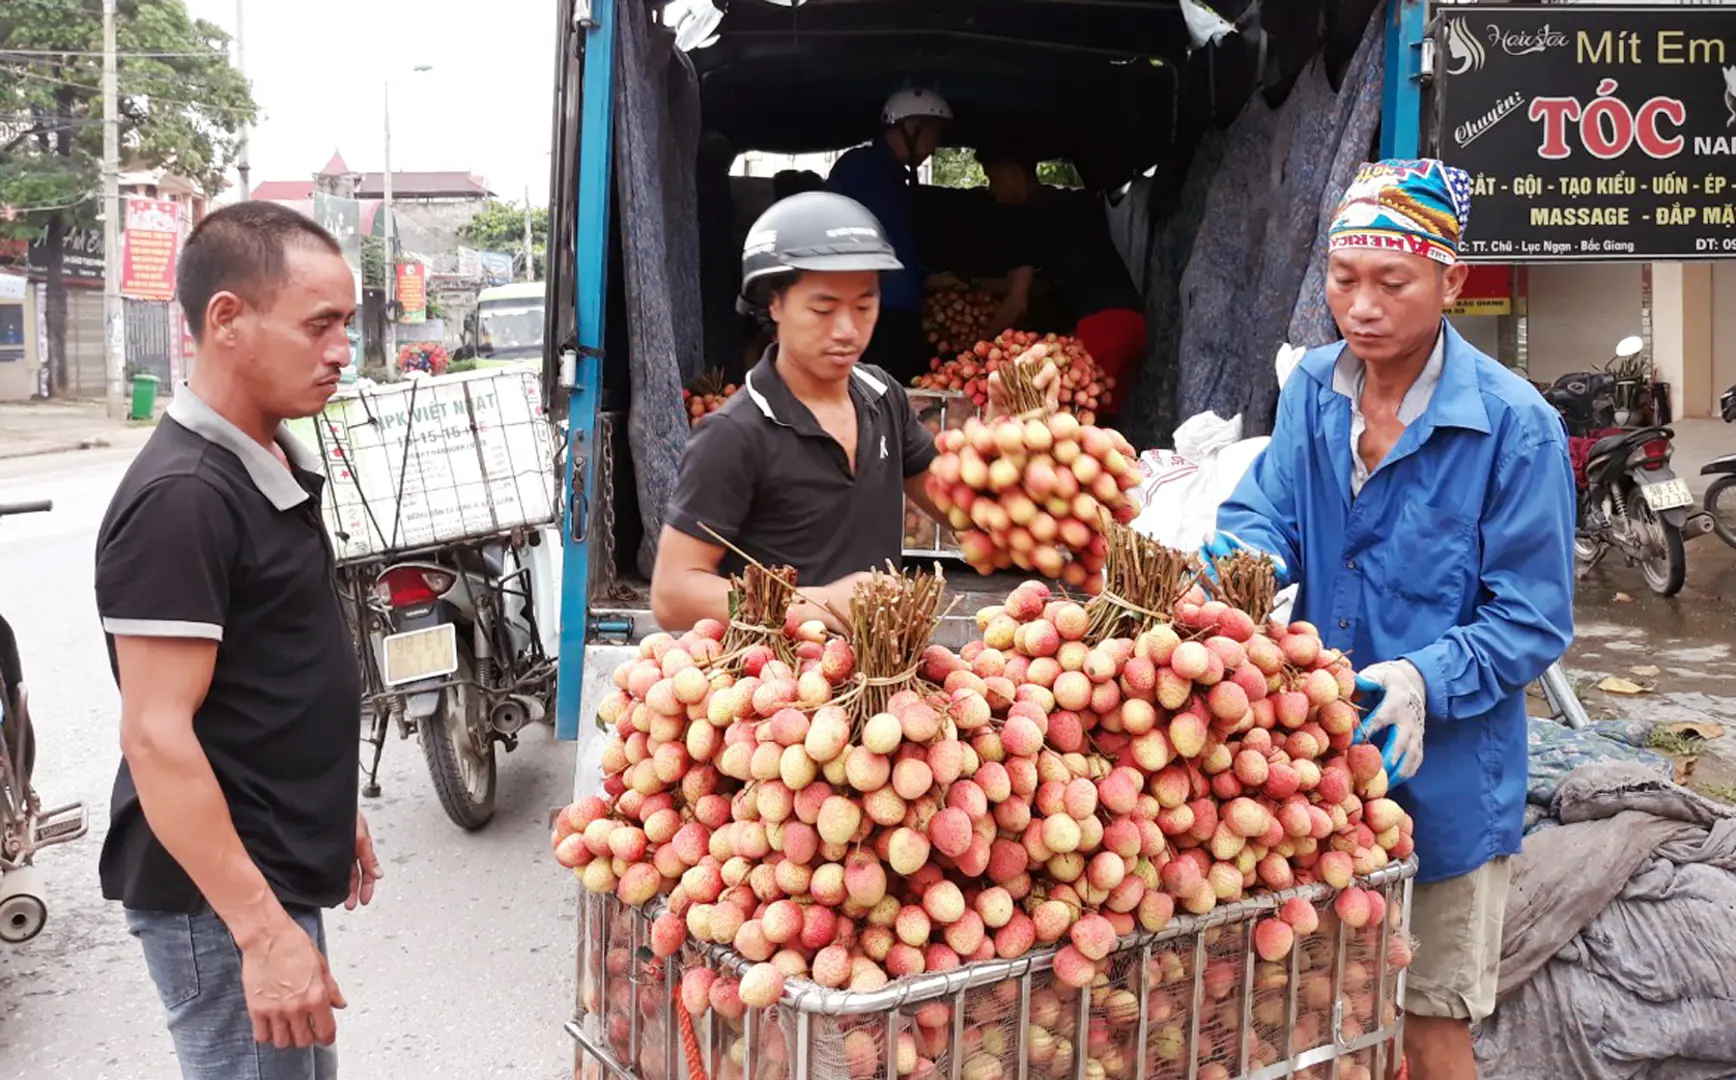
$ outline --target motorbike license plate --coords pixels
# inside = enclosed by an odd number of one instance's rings
[[[1677,478],[1657,483],[1642,486],[1641,493],[1647,504],[1653,511],[1664,511],[1693,505],[1694,500],[1685,480]]]
[[[392,686],[450,674],[458,669],[456,633],[453,624],[440,625],[388,636],[383,641],[383,681]]]

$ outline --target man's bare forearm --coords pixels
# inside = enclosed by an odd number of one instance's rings
[[[687,630],[703,619],[729,620],[729,582],[718,574],[699,570],[677,571],[669,581],[654,580],[652,592],[653,615],[662,629],[678,634]]]
[[[245,948],[288,917],[286,912],[243,846],[215,775],[186,718],[160,720],[144,716],[124,719],[122,746],[142,809],[155,837],[185,871],[240,945]]]
[[[947,515],[941,511],[927,491],[925,480],[927,473],[925,469],[924,473],[908,478],[905,483],[905,492],[908,499],[912,502],[932,520],[950,528],[950,522]]]

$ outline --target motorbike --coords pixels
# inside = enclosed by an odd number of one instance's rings
[[[1640,567],[1650,590],[1661,597],[1674,596],[1683,586],[1686,572],[1685,539],[1711,530],[1710,516],[1694,510],[1694,497],[1685,482],[1670,467],[1674,435],[1672,429],[1654,424],[1655,406],[1651,399],[1649,367],[1636,359],[1643,349],[1642,339],[1632,335],[1618,343],[1613,359],[1600,370],[1572,373],[1557,380],[1543,396],[1562,416],[1576,460],[1583,457],[1583,471],[1578,476],[1578,529],[1575,546],[1577,560],[1588,570],[1614,549]]]
[[[1701,474],[1718,476],[1708,487],[1703,498],[1704,513],[1709,517],[1712,528],[1726,544],[1736,548],[1736,454],[1718,457],[1702,467]],[[1720,400],[1722,418],[1727,423],[1736,423],[1736,384],[1723,393]],[[1721,508],[1720,501],[1728,496],[1728,504]]]
[[[15,635],[5,618],[0,618],[0,942],[19,945],[39,935],[47,920],[47,907],[34,861],[36,854],[46,848],[80,839],[88,830],[88,812],[82,801],[44,810],[33,783],[36,749],[29,707],[29,697]],[[0,516],[51,511],[53,503],[46,501],[0,505]]]
[[[373,711],[369,742],[375,750],[363,794],[379,795],[378,766],[388,727],[395,725],[402,739],[418,734],[441,807],[453,822],[469,832],[484,827],[494,816],[497,771],[496,745],[515,750],[520,732],[528,725],[551,719],[556,665],[532,598],[553,594],[535,586],[545,575],[551,558],[541,530],[529,529],[405,554],[371,568],[347,568],[353,599],[361,609],[366,709]]]
[[[1615,429],[1637,429],[1656,426],[1656,403],[1651,389],[1652,377],[1650,365],[1638,359],[1645,346],[1639,336],[1630,336],[1618,342],[1613,357],[1600,368],[1563,375],[1549,386],[1539,386],[1545,398],[1561,414],[1571,437],[1588,437]]]

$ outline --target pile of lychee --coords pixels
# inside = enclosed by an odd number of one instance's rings
[[[1098,413],[1110,403],[1115,380],[1103,372],[1079,339],[1063,335],[1007,330],[990,340],[980,340],[947,360],[938,355],[930,361],[930,372],[916,377],[911,384],[922,389],[961,391],[980,407],[987,403],[988,376],[1016,358],[1029,355],[1036,348],[1057,367],[1059,380],[1058,403],[1061,410],[1074,414],[1082,424],[1094,424]]]
[[[1087,424],[1065,411],[1043,416],[968,420],[962,429],[943,431],[936,438],[940,452],[926,476],[926,490],[956,532],[964,560],[983,574],[1014,568],[1038,573],[1093,594],[1100,587],[1106,548],[1101,534],[1105,515],[1126,524],[1135,512],[1128,493],[1140,483],[1134,450],[1119,433]]]
[[[1032,580],[976,616],[981,637],[957,653],[931,645],[921,659],[922,690],[898,692],[882,712],[857,718],[838,700],[855,667],[852,646],[815,623],[793,628],[794,665],[763,649],[729,675],[717,662],[725,627],[707,621],[681,637],[655,634],[619,670],[597,717],[609,728],[603,797],[580,799],[556,819],[554,854],[589,889],[637,906],[663,900],[648,943],[658,957],[674,957],[689,940],[730,948],[749,965],[740,977],[694,965],[682,978],[681,999],[694,1016],[712,1008],[726,1021],[778,1001],[789,978],[859,992],[895,979],[1052,946],[1056,992],[1102,991],[1120,938],[1168,925],[1177,907],[1197,915],[1255,894],[1322,881],[1339,890],[1331,917],[1354,929],[1388,918],[1380,892],[1355,888],[1353,878],[1411,854],[1411,821],[1391,799],[1378,750],[1350,742],[1357,718],[1352,667],[1306,623],[1261,623],[1194,590],[1175,606],[1172,622],[1132,637],[1090,642],[1086,608]],[[1275,969],[1320,926],[1320,911],[1306,900],[1290,900],[1254,924],[1241,946]],[[950,1005],[919,1011],[899,1073],[922,1074],[951,1039]],[[1098,1039],[1079,1044],[1110,1080],[1132,1076]],[[603,1009],[592,984],[582,989],[588,1011]]]
[[[997,299],[990,293],[978,289],[939,290],[929,294],[925,301],[923,316],[923,327],[929,342],[937,354],[945,355],[983,337],[998,305]]]

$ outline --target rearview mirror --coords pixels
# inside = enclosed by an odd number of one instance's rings
[[[1616,346],[1615,353],[1618,358],[1625,359],[1636,355],[1644,349],[1644,341],[1638,336],[1629,336],[1622,339]]]

